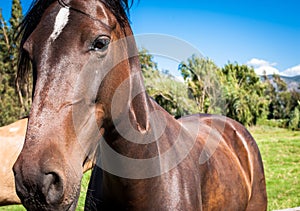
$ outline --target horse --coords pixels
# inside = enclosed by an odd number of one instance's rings
[[[245,127],[233,120],[223,116],[206,114],[198,114],[175,119],[148,96],[145,90],[138,57],[138,52],[128,18],[128,12],[133,2],[125,0],[36,0],[21,25],[21,38],[18,73],[19,80],[25,80],[30,70],[31,61],[34,86],[33,99],[24,146],[13,168],[17,193],[27,210],[75,210],[79,194],[83,167],[90,158],[95,164],[89,184],[85,205],[85,210],[248,210],[267,210],[267,197],[263,164],[257,144]]]
[[[17,122],[1,127],[0,128],[0,148],[1,162],[2,162],[0,170],[0,206],[10,205],[15,204],[21,204],[20,200],[16,193],[15,188],[14,175],[12,169],[13,165],[17,159],[18,156],[23,146],[25,138],[27,123],[27,118],[16,121]]]
[[[1,176],[0,185],[0,206],[12,205],[17,204],[21,204],[21,201],[17,195],[15,187],[14,175],[12,169],[13,165],[17,159],[22,149],[24,143],[26,131],[27,126],[28,118],[24,118],[8,125],[0,127],[0,152],[2,164],[0,170],[0,178]],[[85,167],[84,172],[88,171],[93,167],[93,163],[89,161]]]

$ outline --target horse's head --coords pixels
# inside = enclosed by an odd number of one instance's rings
[[[112,111],[112,102],[117,89],[121,98],[114,109],[115,117],[123,112],[122,103],[128,102],[131,88],[123,89],[117,88],[125,81],[131,81],[140,76],[136,73],[134,77],[130,77],[139,65],[137,60],[135,44],[133,38],[125,38],[132,35],[126,15],[127,1],[115,0],[69,0],[64,2],[53,0],[46,1],[37,0],[23,22],[23,38],[21,44],[19,75],[25,75],[28,61],[32,62],[34,81],[34,95],[24,147],[14,167],[17,192],[26,208],[33,210],[66,210],[75,208],[79,192],[83,168],[88,158],[94,154],[101,136],[113,125]],[[130,110],[137,110],[130,105]],[[143,128],[143,122],[138,126]],[[130,116],[135,118],[135,114]]]

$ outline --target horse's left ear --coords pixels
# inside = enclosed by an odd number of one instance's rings
[[[143,131],[147,131],[149,128],[149,104],[147,94],[144,85],[142,73],[138,55],[129,59],[130,64],[131,68],[131,99],[132,99],[130,107],[133,116],[136,121],[138,130]]]
[[[131,97],[132,101],[130,106],[132,111],[131,111],[133,116],[135,119],[137,124],[138,130],[144,131],[149,129],[149,121],[148,119],[149,115],[148,98],[145,90],[143,78],[141,69],[141,65],[139,59],[139,53],[136,44],[134,36],[130,36],[126,37],[128,54],[130,67],[131,81]],[[129,33],[133,34],[132,33],[131,29],[129,28]]]

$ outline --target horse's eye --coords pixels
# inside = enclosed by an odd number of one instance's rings
[[[108,47],[108,46],[110,43],[110,39],[108,37],[104,36],[101,36],[97,38],[93,43],[91,47],[91,50],[98,51],[105,51]]]

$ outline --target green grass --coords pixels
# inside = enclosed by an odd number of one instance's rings
[[[264,162],[266,178],[268,198],[268,210],[273,210],[300,206],[300,132],[295,132],[268,126],[250,127],[250,131],[258,143],[262,156]],[[78,204],[77,211],[84,211],[84,204],[90,172],[87,172],[84,176],[82,183],[82,188],[80,198]],[[20,211],[25,210],[21,205],[19,206],[9,206],[0,208],[0,211]]]
[[[283,129],[265,126],[249,128],[252,134],[258,143],[264,163],[267,187],[268,199],[268,210],[282,209],[300,206],[300,132],[295,132]]]
[[[82,181],[80,197],[78,203],[77,209],[75,210],[79,211],[83,211],[84,209],[85,198],[88,188],[89,179],[91,174],[91,171],[87,171],[83,177]]]

